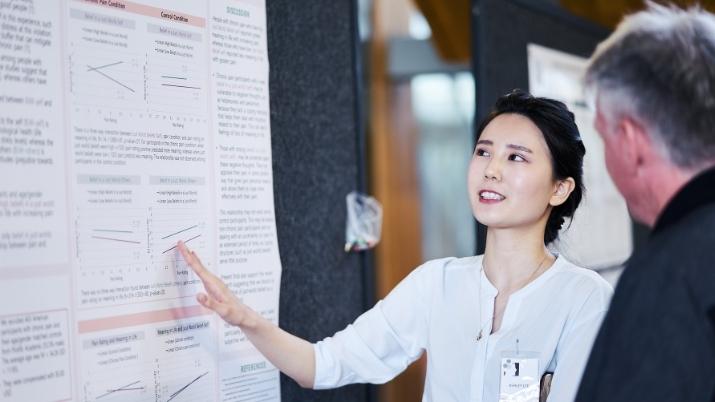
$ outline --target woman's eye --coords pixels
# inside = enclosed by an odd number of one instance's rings
[[[475,152],[475,155],[480,156],[489,156],[489,154],[486,150],[478,148]]]
[[[516,154],[512,154],[511,156],[510,154],[509,160],[513,161],[522,162],[526,162],[526,159],[524,158],[520,155]]]

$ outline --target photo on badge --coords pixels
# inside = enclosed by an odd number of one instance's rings
[[[525,351],[506,351],[501,353],[500,378],[500,393],[499,402],[539,402],[539,390],[540,382],[538,353]]]

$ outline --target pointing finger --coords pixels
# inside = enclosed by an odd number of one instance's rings
[[[196,274],[203,280],[205,280],[204,276],[208,273],[196,254],[193,252],[189,251],[187,247],[183,241],[179,241],[177,244],[177,248],[178,248],[183,258]]]

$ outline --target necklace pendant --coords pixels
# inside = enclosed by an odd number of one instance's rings
[[[479,342],[482,338],[482,330],[480,330],[477,336],[476,341]]]

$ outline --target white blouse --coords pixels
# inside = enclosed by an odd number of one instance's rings
[[[514,350],[518,338],[520,350],[538,353],[540,377],[545,371],[554,372],[549,402],[573,401],[592,345],[613,293],[611,286],[594,271],[578,267],[559,256],[551,267],[533,281],[510,296],[499,331],[491,334],[496,289],[481,270],[482,256],[462,258],[449,258],[429,261],[413,271],[382,300],[345,329],[313,345],[316,361],[315,389],[333,388],[352,383],[384,383],[393,378],[426,351],[427,355],[427,370],[423,401],[445,402],[452,401],[498,401],[499,391],[501,352]],[[482,308],[483,338],[476,341],[480,329],[478,307]]]

